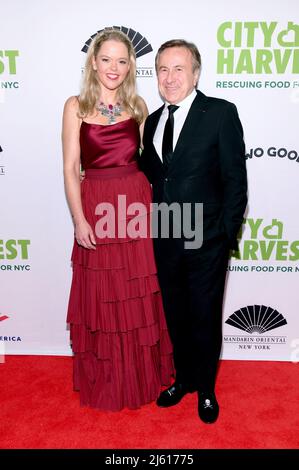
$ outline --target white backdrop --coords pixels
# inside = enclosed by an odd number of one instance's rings
[[[249,188],[249,206],[244,223],[238,253],[232,254],[225,298],[223,326],[224,340],[222,357],[226,359],[241,359],[299,361],[298,279],[299,271],[298,175],[299,170],[298,119],[299,87],[299,21],[297,0],[254,0],[245,4],[238,0],[199,2],[192,0],[154,0],[142,4],[136,0],[107,2],[66,0],[12,0],[1,5],[0,32],[0,325],[0,354],[35,354],[70,355],[69,334],[65,321],[71,274],[70,258],[72,245],[73,229],[65,198],[62,174],[61,119],[64,102],[68,96],[78,93],[85,53],[81,51],[86,40],[100,29],[109,26],[124,26],[141,33],[152,46],[153,51],[138,58],[138,89],[152,111],[162,104],[157,92],[154,64],[155,52],[162,42],[172,38],[184,38],[196,43],[202,55],[203,67],[199,87],[205,94],[225,98],[237,104],[245,134]]]

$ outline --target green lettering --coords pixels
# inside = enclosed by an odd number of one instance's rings
[[[283,47],[298,47],[299,45],[299,25],[296,24],[292,22],[288,22],[288,26],[286,30],[283,30],[278,34],[277,39],[278,44]],[[290,34],[290,31],[294,32],[292,33],[294,34]]]
[[[231,47],[231,41],[229,41],[225,40],[224,35],[226,30],[232,28],[232,22],[223,22],[219,27],[217,33],[217,39],[219,44],[224,48]]]
[[[292,53],[292,49],[287,49],[283,51],[282,51],[278,49],[274,49],[274,56],[276,67],[277,74],[278,73],[283,73],[285,72],[290,59]]]
[[[297,261],[299,258],[299,241],[295,241],[291,243],[290,248],[290,249],[293,254],[289,256],[291,257],[289,259],[293,261]]]
[[[250,74],[254,73],[253,64],[252,65],[251,55],[251,51],[247,49],[242,49],[244,50],[241,50],[240,54],[235,73],[242,73],[244,72]]]
[[[5,69],[3,61],[0,60],[0,74],[1,74],[3,73]],[[0,57],[3,57],[3,53],[0,49]]]
[[[293,62],[292,73],[299,74],[299,49],[294,49],[293,52],[294,56],[293,58]]]
[[[280,221],[276,219],[272,219],[272,223],[269,225],[264,227],[263,232],[262,231],[263,235],[264,238],[273,239],[281,239],[283,234],[283,223]]]
[[[256,73],[263,73],[270,74],[272,73],[271,68],[269,64],[272,61],[273,57],[272,52],[268,50],[264,49],[257,49],[256,54]]]
[[[277,25],[277,22],[271,22],[268,27],[267,22],[261,22],[260,24],[262,31],[264,35],[264,47],[270,47],[272,42],[272,36],[275,29]]]
[[[288,241],[278,241],[277,243],[276,260],[281,261],[287,260],[288,259],[287,254],[288,245]]]
[[[21,247],[21,255],[22,259],[28,259],[28,245],[30,245],[30,240],[18,240],[18,243]]]
[[[8,57],[9,63],[9,73],[12,74],[16,74],[16,58],[19,54],[20,53],[16,50],[10,50],[5,51],[5,56]]]
[[[261,256],[262,260],[269,260],[274,248],[276,242],[274,241],[267,242],[265,241],[260,241]]]
[[[249,218],[245,220],[247,221],[251,231],[251,235],[250,238],[252,239],[256,239],[258,234],[258,231],[263,221],[263,219],[256,219],[256,221],[253,219]]]
[[[244,240],[243,255],[243,260],[250,260],[248,259],[254,260],[258,260],[258,257],[256,253],[257,252],[259,247],[258,243],[259,242],[246,240],[245,242]]]
[[[16,240],[11,239],[6,242],[6,247],[8,251],[7,255],[7,259],[15,259],[17,256],[17,251],[15,247],[16,243]]]
[[[240,22],[236,22],[235,25],[234,43],[234,47],[241,47],[242,43],[242,23]]]
[[[220,49],[219,51],[218,49],[217,62],[217,73],[222,74],[224,73],[231,74],[233,73],[234,59],[234,51],[233,49],[223,50],[225,49]]]
[[[247,36],[246,47],[254,47],[254,43],[255,31],[258,27],[258,22],[245,22],[243,27],[247,29]]]

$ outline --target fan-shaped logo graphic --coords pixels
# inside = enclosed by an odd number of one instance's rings
[[[241,308],[232,314],[225,322],[226,323],[232,326],[245,331],[250,334],[257,333],[261,334],[287,324],[286,320],[281,313],[269,306],[259,305],[254,305]]]
[[[152,51],[153,50],[151,45],[144,36],[140,33],[130,28],[123,26],[112,26],[110,27],[106,27],[98,31],[91,36],[85,43],[81,50],[86,53],[88,50],[90,44],[95,36],[99,33],[107,29],[112,29],[116,30],[121,31],[126,34],[131,41],[134,47],[136,58],[140,57]]]

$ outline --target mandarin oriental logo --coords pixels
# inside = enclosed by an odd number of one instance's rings
[[[228,317],[225,323],[241,331],[240,333],[232,334],[228,333],[224,334],[223,339],[224,344],[233,346],[239,350],[246,352],[262,351],[264,352],[269,351],[273,348],[286,346],[287,335],[273,335],[271,331],[287,325],[287,322],[283,315],[274,308],[270,306],[260,305],[250,305],[241,308]]]
[[[280,313],[275,309],[271,307],[262,305],[252,305],[250,306],[242,307],[231,315],[228,318],[225,323],[244,331],[250,334],[257,333],[262,334],[266,332],[280,327],[287,324],[286,320],[281,313]]]
[[[139,32],[129,27],[123,26],[111,26],[109,27],[105,27],[99,30],[88,38],[81,50],[82,52],[86,53],[92,41],[97,34],[108,29],[112,29],[118,31],[120,31],[127,35],[133,45],[137,59],[153,51],[153,49],[151,45],[145,37]],[[153,77],[153,67],[137,67],[136,74],[137,77]]]

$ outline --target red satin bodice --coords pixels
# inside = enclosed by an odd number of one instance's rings
[[[89,169],[110,168],[120,166],[125,166],[136,161],[136,155],[138,151],[140,143],[139,127],[137,123],[133,118],[130,118],[112,125],[107,125],[91,124],[83,121],[80,130],[81,162],[83,170]]]

